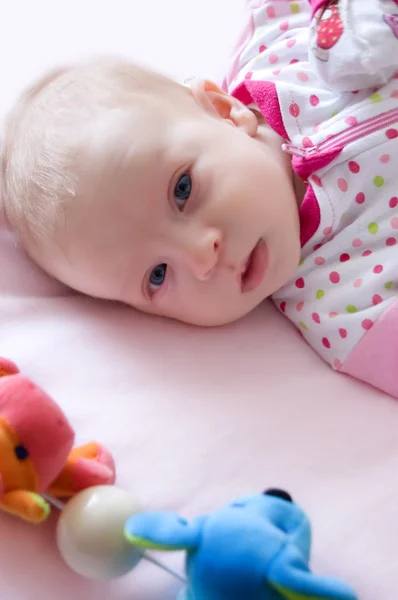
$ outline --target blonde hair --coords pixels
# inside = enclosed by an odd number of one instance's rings
[[[6,120],[1,153],[1,197],[7,223],[24,245],[50,236],[65,205],[77,196],[79,191],[76,170],[80,151],[83,143],[87,142],[93,123],[100,120],[106,112],[117,107],[129,110],[150,95],[172,99],[188,92],[185,87],[165,77],[138,66],[124,59],[95,59],[85,63],[59,69],[47,74],[24,93]]]

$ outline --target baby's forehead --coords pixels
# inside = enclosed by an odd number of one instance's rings
[[[148,170],[153,169],[159,176],[159,169],[170,167],[182,160],[189,159],[195,154],[197,143],[197,122],[184,107],[179,108],[163,101],[156,101],[150,104],[126,108],[122,107],[108,111],[91,125],[82,151],[83,165],[79,163],[76,167],[92,180],[99,180],[106,185],[106,177],[126,176],[129,172],[137,182],[148,175]]]

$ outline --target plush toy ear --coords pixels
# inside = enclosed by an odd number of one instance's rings
[[[274,562],[271,571],[267,573],[267,579],[270,585],[276,589],[284,600],[358,600],[357,596],[351,588],[343,582],[331,578],[314,575],[309,569],[308,564],[298,550],[292,547],[285,550]]]
[[[139,513],[131,517],[127,522],[125,528],[125,536],[132,544],[145,549],[171,551],[195,549],[199,545],[200,535],[203,524],[203,519],[197,519],[191,523],[175,514],[166,512],[155,512],[151,513]]]

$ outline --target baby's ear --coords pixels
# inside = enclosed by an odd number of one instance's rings
[[[257,133],[258,129],[258,120],[254,113],[246,106],[238,100],[229,95],[222,90],[213,82],[206,80],[195,79],[190,83],[191,93],[197,104],[207,113],[221,118],[231,122],[232,124],[246,132],[250,137],[254,137]]]
[[[155,512],[151,513],[139,513],[131,517],[127,522],[125,526],[125,538],[134,545],[145,549],[171,551],[195,549],[199,543],[202,523],[199,519],[191,523],[173,513],[161,512]]]

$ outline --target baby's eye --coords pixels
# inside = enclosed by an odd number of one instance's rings
[[[156,292],[163,284],[165,280],[167,268],[167,264],[160,264],[153,269],[150,275],[149,280],[149,288],[150,292]]]
[[[177,183],[175,188],[174,193],[175,198],[178,209],[182,212],[184,210],[186,202],[189,198],[192,190],[192,181],[190,173],[184,173],[180,178]]]

